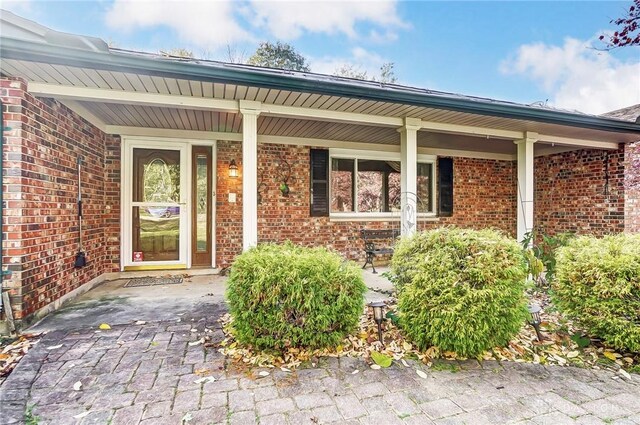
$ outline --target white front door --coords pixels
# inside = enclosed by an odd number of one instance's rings
[[[123,164],[125,168],[122,182],[124,194],[123,217],[124,254],[123,265],[128,270],[159,268],[157,269],[187,268],[189,213],[188,196],[188,163],[186,143],[157,142],[137,140],[125,142]]]

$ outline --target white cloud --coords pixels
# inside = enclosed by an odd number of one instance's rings
[[[136,29],[163,26],[170,28],[175,32],[182,42],[208,49],[217,49],[228,44],[253,40],[252,34],[241,27],[233,14],[241,9],[236,2],[228,0],[209,1],[199,0],[184,0],[180,1],[162,0],[116,0],[106,14],[106,22],[111,28],[126,31],[132,31]]]
[[[582,41],[568,37],[561,46],[533,43],[520,46],[514,56],[500,63],[500,70],[505,74],[523,75],[534,81],[550,96],[550,103],[557,107],[582,111],[588,113],[598,114],[640,103],[640,60],[624,62],[617,59],[609,52],[592,49],[593,40]]]
[[[2,9],[10,11],[17,14],[26,14],[33,11],[33,5],[32,0],[3,0],[1,5]]]
[[[306,33],[344,34],[351,38],[358,37],[356,26],[359,22],[364,22],[384,28],[395,27],[407,27],[408,25],[401,20],[398,14],[396,0],[377,0],[373,1],[361,0],[337,1],[300,0],[294,1],[252,0],[253,17],[252,22],[258,27],[267,29],[271,34],[280,39],[287,40],[295,39]]]
[[[369,77],[378,76],[380,68],[387,61],[381,56],[376,53],[368,51],[360,47],[356,47],[351,50],[351,55],[347,57],[337,57],[327,56],[319,58],[310,58],[309,63],[313,72],[331,75],[338,69],[344,66],[353,66],[358,72],[366,71]]]
[[[397,0],[377,0],[373,1],[359,0],[340,1],[330,0],[299,0],[295,1],[263,0],[236,1],[231,0],[114,0],[105,17],[107,25],[113,29],[129,32],[140,29],[146,29],[163,26],[172,30],[182,43],[202,48],[215,50],[225,46],[268,38],[292,40],[309,33],[336,35],[345,35],[353,39],[367,38],[371,42],[379,43],[397,40],[395,30],[409,27],[398,15]],[[367,28],[358,27],[365,23]]]

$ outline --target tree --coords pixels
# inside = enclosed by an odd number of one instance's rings
[[[268,42],[261,42],[255,53],[248,59],[248,64],[257,66],[299,71],[306,72],[310,72],[310,68],[305,57],[298,53],[292,45],[280,42],[272,43]]]
[[[358,68],[353,65],[349,64],[345,64],[338,68],[334,71],[334,75],[343,77],[356,79],[361,80],[367,80],[369,79],[366,71],[362,71]]]
[[[369,77],[366,71],[362,71],[354,65],[346,64],[338,68],[334,71],[334,75],[349,78],[364,80],[376,81],[382,83],[396,83],[397,79],[394,69],[394,62],[386,62],[380,68],[380,75]]]
[[[640,46],[640,0],[634,0],[632,4],[629,8],[625,16],[609,21],[620,28],[612,34],[604,34],[599,37],[600,41],[605,41],[607,50],[620,47],[631,46]]]
[[[383,64],[380,68],[380,75],[378,81],[382,83],[390,83],[392,84],[397,82],[397,78],[395,74],[394,68],[395,64],[392,62],[388,62]]]
[[[184,48],[171,48],[173,49],[163,50],[158,51],[161,55],[168,56],[186,58],[194,58],[193,52]]]

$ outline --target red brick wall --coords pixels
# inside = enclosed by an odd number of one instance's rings
[[[105,247],[105,272],[116,272],[120,270],[120,248],[121,236],[120,232],[121,196],[120,188],[121,170],[121,140],[119,136],[106,135],[105,140],[104,177],[104,211]]]
[[[362,242],[358,234],[361,228],[399,228],[399,221],[330,221],[328,217],[309,217],[309,147],[272,144],[258,144],[258,182],[265,183],[261,192],[262,203],[258,206],[258,238],[260,242],[290,240],[296,243],[309,246],[320,245],[335,249],[351,259],[363,259]],[[455,224],[473,228],[496,227],[512,235],[515,231],[515,199],[514,166],[511,161],[502,161],[455,158],[454,163],[454,216],[436,221],[419,221],[419,228],[425,228],[448,224]],[[219,266],[227,266],[241,250],[242,234],[241,178],[231,180],[228,176],[228,164],[231,159],[235,159],[241,169],[241,143],[221,141],[218,145],[217,258]],[[281,158],[285,158],[292,168],[292,178],[289,183],[291,193],[286,197],[281,194],[278,167]],[[237,205],[227,203],[231,184],[238,196]]]
[[[26,85],[21,81],[0,80],[1,94],[5,110],[5,125],[12,128],[5,139],[7,150],[4,164],[8,168],[5,183],[7,204],[4,230],[8,235],[4,261],[14,273],[9,282],[11,296],[16,318],[21,319],[107,271],[112,271],[113,251],[106,247],[113,242],[114,227],[119,221],[119,192],[117,186],[105,185],[105,181],[115,176],[113,155],[106,150],[107,136],[56,101],[37,99],[26,92]],[[76,162],[79,155],[83,157],[82,173],[84,237],[83,246],[88,258],[88,267],[74,269],[74,260],[78,247],[77,186]],[[108,209],[105,198],[111,203],[112,209]],[[108,139],[112,146],[116,143],[115,139]],[[110,233],[105,230],[111,225]]]
[[[579,234],[601,235],[624,232],[624,148],[616,151],[590,150],[580,150],[535,158],[535,228],[549,234],[555,234],[561,232],[575,232]],[[606,176],[606,165],[608,153],[608,194],[605,194]]]
[[[446,225],[450,224],[458,226],[477,229],[490,228],[495,228],[515,237],[516,227],[517,194],[516,189],[517,170],[515,161],[462,158],[454,158],[454,213],[452,217],[441,218],[435,225]]]
[[[218,267],[226,267],[234,257],[242,251],[243,240],[242,235],[242,148],[240,142],[217,142],[217,169],[215,230],[216,234],[216,262]],[[239,169],[239,174],[237,178],[230,178],[228,170],[230,160],[235,160]],[[236,193],[237,198],[235,203],[230,203],[228,199],[229,193]]]
[[[640,230],[640,142],[625,146],[625,231],[638,233]]]

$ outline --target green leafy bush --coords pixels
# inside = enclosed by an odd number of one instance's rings
[[[238,340],[261,349],[283,349],[291,346],[317,348],[335,346],[351,331],[356,327],[363,310],[363,296],[366,288],[359,267],[351,262],[345,262],[339,255],[324,248],[308,248],[296,246],[288,242],[282,245],[264,244],[251,249],[237,257],[231,269],[227,292],[235,335]]]
[[[528,265],[528,273],[532,275],[535,281],[545,287],[554,280],[556,268],[556,252],[559,247],[567,245],[570,240],[576,236],[572,232],[559,233],[553,236],[534,230],[526,233],[522,243],[526,260]],[[544,270],[544,278],[541,276]]]
[[[417,234],[398,243],[391,264],[391,272],[399,291],[400,323],[407,335],[422,349],[434,345],[445,351],[452,351],[462,356],[473,357],[495,346],[505,345],[521,328],[526,318],[526,303],[524,297],[526,267],[521,248],[517,242],[492,230],[478,231],[454,228],[441,228]]]
[[[558,308],[569,317],[574,319],[592,335],[599,337],[616,348],[640,352],[640,235],[620,234],[599,239],[585,236],[574,239],[566,246],[559,249],[557,255],[557,269],[556,278],[552,285],[554,301]]]

